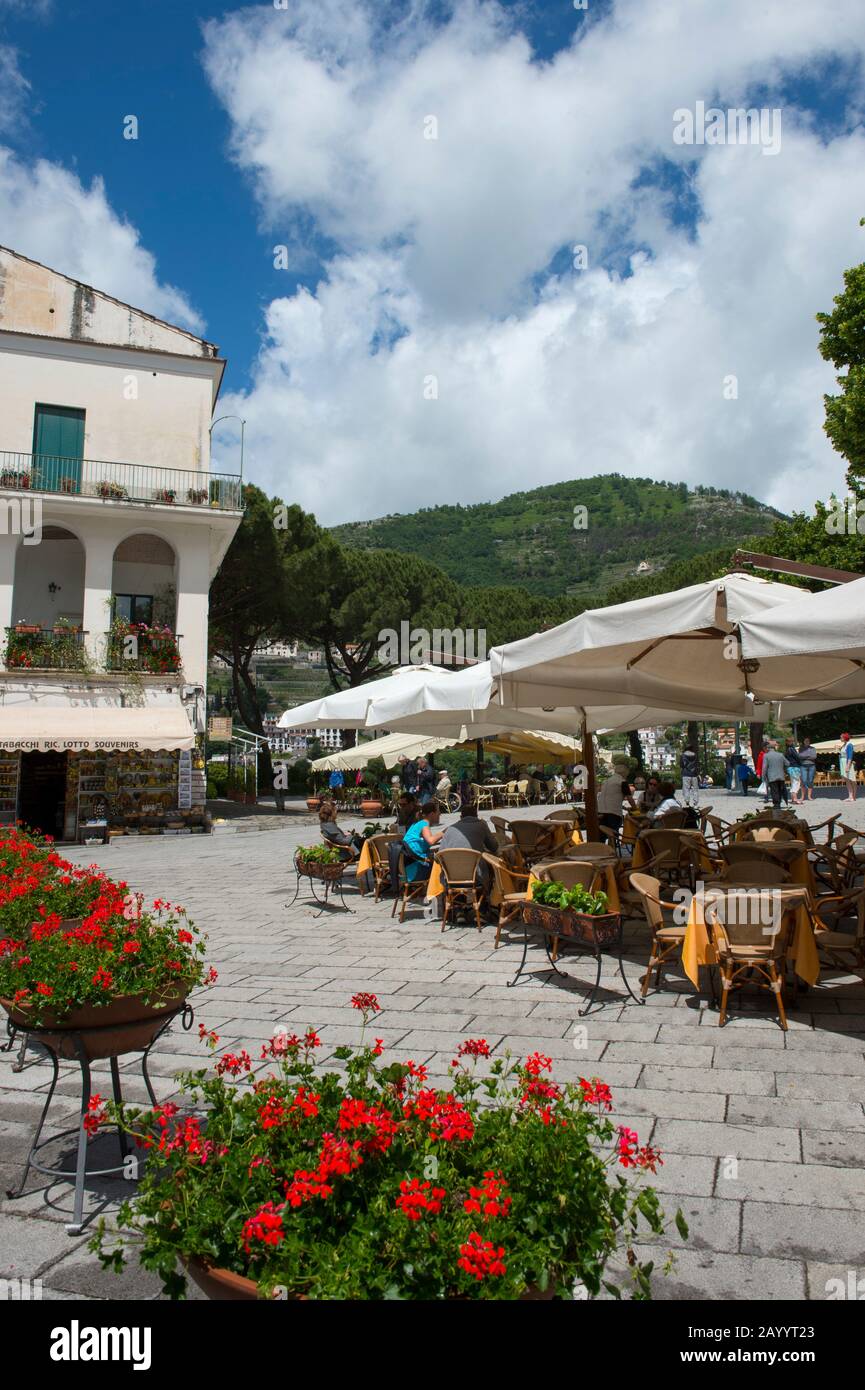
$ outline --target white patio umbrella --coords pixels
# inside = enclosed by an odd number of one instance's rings
[[[334,752],[312,762],[311,766],[314,771],[350,770],[364,768],[372,759],[381,758],[388,768],[393,767],[402,755],[410,760],[428,753],[434,753],[453,746],[457,740],[447,738],[425,737],[416,733],[410,734],[401,733],[362,742],[353,748]]]
[[[362,685],[335,692],[284,711],[277,726],[281,728],[318,727],[361,728],[365,726],[370,702],[377,696],[385,696],[401,689],[410,689],[416,684],[422,683],[433,675],[442,675],[442,668],[425,664],[397,668],[389,675]]]
[[[760,719],[748,675],[737,658],[736,629],[743,620],[792,602],[796,589],[749,575],[731,574],[723,578],[623,604],[592,610],[545,632],[493,649],[490,655],[491,674],[498,680],[499,701],[510,707],[639,702],[658,709],[674,709],[695,718],[728,717]]]
[[[466,738],[480,738],[511,730],[543,730],[580,738],[584,713],[590,732],[614,732],[653,725],[668,724],[689,716],[674,708],[658,708],[634,701],[630,703],[621,700],[583,707],[579,696],[595,696],[593,691],[572,689],[565,704],[542,709],[539,705],[510,708],[498,703],[498,682],[492,675],[490,662],[483,662],[452,675],[440,672],[410,687],[403,686],[386,697],[376,697],[369,706],[367,727],[384,727],[402,732],[451,733],[464,726]],[[708,710],[700,717],[724,719],[730,717],[727,709]]]
[[[791,698],[793,703],[784,707],[788,716],[807,712],[797,708],[800,701],[812,701],[809,712],[865,699],[865,577],[813,594],[801,594],[782,607],[742,619],[739,628],[743,659],[751,666],[750,677],[753,689]]]

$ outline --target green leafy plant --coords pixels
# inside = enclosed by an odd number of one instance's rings
[[[384,833],[384,828],[382,824],[378,822],[372,822],[366,824],[361,832],[364,839],[368,839],[375,835]]]
[[[96,491],[98,496],[103,499],[122,500],[128,500],[128,491],[121,485],[115,482],[106,480],[102,480],[97,485]]]
[[[297,852],[299,862],[309,862],[323,864],[336,864],[341,862],[341,856],[338,850],[325,845],[316,845],[312,846],[299,846]]]
[[[412,1061],[384,1063],[382,1043],[334,1049],[342,1070],[320,1073],[314,1062],[322,1041],[313,1027],[296,1034],[280,1029],[260,1053],[275,1069],[258,1073],[248,1051],[222,1053],[210,1075],[204,1070],[182,1075],[183,1109],[172,1103],[146,1110],[95,1103],[91,1127],[117,1121],[149,1158],[137,1196],[120,1209],[120,1246],[102,1224],[91,1245],[107,1268],[123,1269],[127,1236],[145,1268],[159,1273],[169,1297],[185,1296],[184,1264],[196,1260],[252,1279],[262,1295],[344,1300],[513,1300],[533,1291],[570,1301],[575,1285],[594,1295],[604,1286],[620,1297],[621,1288],[605,1279],[605,1266],[614,1252],[623,1251],[633,1298],[650,1298],[653,1263],[641,1263],[632,1247],[644,1229],[661,1236],[667,1227],[655,1190],[641,1181],[663,1161],[658,1151],[609,1119],[613,1097],[598,1078],[557,1084],[550,1059],[537,1051],[522,1059],[494,1055],[485,1039],[465,1039],[455,1050],[448,1089],[432,1088],[425,1068]],[[366,1023],[380,1008],[374,994],[356,994],[351,1001]],[[679,1212],[675,1220],[683,1239],[688,1229]],[[214,1050],[220,1038],[201,1030]]]
[[[608,895],[602,891],[592,893],[580,884],[570,889],[559,881],[535,882],[532,893],[533,901],[546,905],[587,915],[603,915],[608,912]]]
[[[204,941],[184,910],[158,899],[147,909],[142,896],[129,893],[126,883],[117,883],[93,868],[82,868],[61,858],[49,838],[14,827],[1,827],[0,832],[0,998],[10,1006],[24,1011],[35,1024],[49,1016],[56,1019],[83,1005],[104,1005],[121,996],[140,995],[153,1002],[181,987],[192,988],[216,976],[204,967]]]

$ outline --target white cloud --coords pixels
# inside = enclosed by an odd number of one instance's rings
[[[102,179],[94,179],[89,188],[63,166],[41,159],[31,167],[24,166],[8,148],[0,147],[0,242],[51,267],[94,286],[138,308],[199,333],[203,330],[203,321],[180,290],[159,280],[154,256],[141,245],[137,230],[111,208]]]
[[[253,475],[332,521],[459,498],[468,502],[555,480],[606,470],[743,488],[783,506],[804,505],[843,481],[843,467],[822,436],[822,393],[832,389],[832,373],[817,353],[816,311],[830,306],[844,267],[862,258],[859,182],[864,137],[852,132],[823,145],[807,120],[784,108],[782,150],[775,158],[745,147],[684,148],[672,144],[673,112],[698,101],[739,106],[755,83],[818,70],[830,54],[862,52],[865,31],[855,25],[858,0],[825,0],[819,7],[769,3],[625,0],[550,63],[534,62],[527,42],[497,6],[464,0],[444,28],[428,24],[421,5],[395,33],[377,24],[377,9],[348,0],[295,0],[290,10],[250,9],[207,28],[206,69],[233,122],[233,156],[251,173],[275,240],[291,242],[292,221],[300,211],[341,248],[314,294],[301,289],[271,303],[252,392],[224,403],[246,417]],[[699,160],[693,182],[703,210],[696,240],[670,222],[661,190],[631,188],[639,169],[659,157],[679,162]],[[529,286],[563,245],[588,244],[590,270],[546,279],[539,298]],[[622,280],[597,267],[606,250],[622,239],[651,248]],[[438,376],[439,399],[423,399],[426,375]],[[723,378],[738,378],[738,400],[723,399]],[[427,115],[438,118],[438,140],[422,138]]]

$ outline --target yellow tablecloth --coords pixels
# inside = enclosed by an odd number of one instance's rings
[[[369,846],[369,841],[365,840],[360,856],[356,863],[356,873],[359,878],[372,869],[372,858]]]
[[[786,885],[777,891],[798,899],[792,943],[788,955],[798,976],[812,986],[817,984],[820,972],[819,959],[810,916],[801,889],[796,895],[792,890],[794,885]],[[694,985],[699,988],[699,965],[716,964],[716,953],[710,940],[703,910],[703,899],[696,894],[691,901],[682,950],[682,961],[685,972]],[[711,897],[711,890],[707,890],[705,897]],[[771,891],[760,885],[762,891]]]
[[[441,866],[437,859],[434,859],[427,887],[426,902],[438,896],[444,891],[444,887]],[[490,903],[494,908],[500,904],[501,896],[494,880],[490,895]]]

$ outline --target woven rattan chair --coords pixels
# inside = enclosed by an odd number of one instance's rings
[[[374,901],[378,903],[384,891],[390,887],[390,871],[387,854],[387,845],[399,839],[400,835],[393,833],[384,833],[369,837],[368,844],[371,861],[371,869],[375,886]]]
[[[725,864],[722,868],[720,876],[726,884],[746,884],[774,886],[790,881],[790,871],[773,860],[763,859],[754,859],[746,862],[731,864]]]
[[[509,923],[519,911],[521,904],[528,900],[528,873],[520,870],[500,856],[483,853],[481,858],[491,867],[494,878],[494,886],[493,891],[499,902],[499,915],[496,928],[495,949],[498,948],[503,927]]]
[[[508,822],[503,818],[495,815],[490,817],[490,822],[496,838],[497,848],[500,851],[509,845],[513,843],[508,832]]]
[[[401,852],[399,857],[398,882],[396,886],[394,902],[391,915],[394,916],[399,906],[399,919],[401,923],[405,921],[405,914],[408,903],[421,895],[425,896],[428,884],[428,875],[422,878],[411,881],[406,877],[406,862],[405,855]]]
[[[557,823],[521,819],[508,821],[508,827],[514,842],[519,849],[526,867],[530,868],[534,862],[547,856],[557,842],[561,844],[561,837],[557,833]]]
[[[444,907],[442,923],[442,932],[446,927],[451,913],[462,908],[473,911],[478,932],[482,931],[481,905],[486,895],[479,870],[483,861],[481,853],[467,848],[442,849],[437,854],[444,890]]]
[[[673,912],[682,905],[667,901],[662,898],[663,885],[657,877],[640,872],[630,874],[631,887],[640,895],[644,913],[652,935],[652,942],[649,960],[645,974],[642,978],[642,997],[646,996],[650,987],[652,971],[656,971],[656,988],[660,989],[662,968],[681,951],[685,935],[685,927],[668,923],[664,915],[665,911]]]
[[[471,784],[472,798],[478,810],[485,809],[494,809],[494,803],[492,790],[479,784]]]
[[[750,893],[746,890],[732,890],[719,900],[709,897],[705,900],[704,911],[719,965],[721,981],[720,1027],[726,1023],[729,994],[750,984],[776,995],[780,1026],[787,1032],[787,1021],[783,998],[783,987],[790,930],[789,913],[777,914],[777,906],[771,892]]]
[[[820,899],[810,910],[818,952],[831,964],[841,969],[863,972],[863,983],[865,983],[865,888],[858,888],[839,895],[831,895]],[[842,921],[851,921],[855,926],[851,934],[840,930]]]

